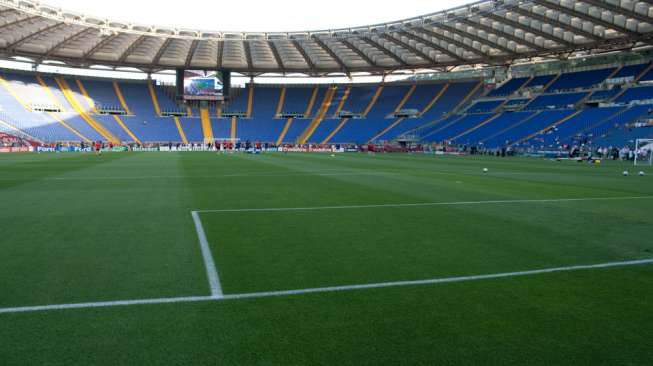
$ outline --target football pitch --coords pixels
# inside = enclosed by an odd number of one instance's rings
[[[541,159],[347,154],[335,156],[315,154],[117,153],[98,157],[91,154],[0,155],[0,365],[403,365],[424,364],[541,365],[562,364],[653,365],[653,168],[637,168],[626,162],[605,162],[599,166]]]

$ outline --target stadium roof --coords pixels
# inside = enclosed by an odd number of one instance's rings
[[[436,69],[465,65],[503,65],[518,59],[563,55],[585,50],[608,51],[649,44],[653,36],[653,0],[527,0],[487,0],[452,9],[400,21],[352,28],[282,33],[228,32],[193,30],[127,23],[103,19],[52,7],[28,0],[0,0],[0,54],[6,58],[17,56],[29,57],[38,63],[54,60],[78,67],[97,65],[138,68],[148,72],[180,68],[223,68],[249,75],[265,73],[302,73],[310,75],[365,72],[383,73],[401,70]]]

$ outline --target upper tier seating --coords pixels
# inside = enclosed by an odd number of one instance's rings
[[[552,94],[543,95],[536,98],[527,106],[527,109],[532,110],[555,109],[572,107],[579,102],[589,94],[581,91],[580,93]]]
[[[549,92],[591,88],[600,84],[608,78],[615,71],[614,67],[610,69],[606,69],[587,71],[577,72],[562,74],[548,89]]]
[[[514,78],[516,79],[511,79],[505,83],[500,87],[490,92],[488,96],[492,97],[496,97],[507,96],[511,95],[521,88],[527,83],[530,78]]]
[[[629,78],[635,78],[639,76],[650,64],[637,64],[635,65],[631,65],[622,67],[612,78],[614,79]]]

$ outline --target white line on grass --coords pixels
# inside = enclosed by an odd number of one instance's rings
[[[226,213],[249,212],[268,212],[291,211],[305,211],[328,210],[353,209],[382,208],[418,207],[439,206],[475,205],[492,204],[512,204],[535,203],[556,203],[573,202],[596,201],[627,200],[653,199],[653,196],[631,196],[629,197],[605,197],[583,198],[544,199],[503,200],[471,201],[445,202],[409,203],[383,204],[361,205],[325,206],[282,208],[255,208],[233,209],[199,210],[194,211],[200,213]]]
[[[197,302],[215,300],[217,299],[213,297],[206,296],[202,297],[190,297],[168,298],[154,299],[132,300],[97,302],[69,304],[34,306],[7,308],[0,308],[0,314],[7,313],[16,313],[37,312],[59,310],[82,309],[95,308],[112,307],[129,306],[155,304],[183,303],[188,302]]]
[[[144,176],[115,176],[93,177],[49,177],[41,178],[37,177],[31,178],[18,177],[14,178],[0,178],[0,181],[27,181],[35,179],[43,181],[111,181],[134,180],[169,179],[207,179],[249,177],[262,178],[274,178],[293,177],[316,176],[320,177],[341,176],[375,176],[397,174],[396,172],[372,171],[368,172],[309,172],[287,173],[240,173],[216,175],[204,176],[191,176],[176,175],[166,176],[162,175]]]
[[[297,290],[277,291],[229,295],[225,295],[224,299],[228,300],[239,299],[269,297],[288,296],[315,293],[335,292],[359,290],[383,288],[428,285],[458,282],[464,282],[511,277],[518,277],[560,272],[566,272],[593,269],[601,269],[605,268],[653,264],[653,259],[606,263],[593,265],[582,265],[535,270],[470,276],[453,277],[433,279],[365,284],[302,289]]]
[[[204,262],[211,293],[211,297],[222,298],[223,293],[217,269],[206,236],[198,212],[193,211],[191,214],[194,222],[198,237]]]
[[[162,304],[189,303],[246,299],[288,296],[294,296],[315,293],[327,293],[397,287],[420,286],[461,282],[466,282],[514,277],[520,277],[561,272],[571,272],[585,270],[613,268],[618,267],[637,266],[653,264],[653,259],[638,260],[615,262],[591,265],[581,265],[524,271],[470,276],[454,277],[409,281],[403,281],[354,285],[327,287],[280,291],[225,295],[220,297],[215,296],[170,298],[116,301],[69,304],[0,308],[0,314],[34,312],[61,310],[94,308],[128,306]]]

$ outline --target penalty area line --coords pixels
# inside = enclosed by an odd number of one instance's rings
[[[600,201],[630,200],[653,199],[653,196],[629,196],[625,197],[601,197],[579,198],[538,199],[495,200],[477,201],[439,202],[380,204],[360,205],[325,206],[305,207],[269,208],[220,209],[210,210],[198,210],[193,212],[202,213],[235,213],[258,212],[280,212],[303,211],[335,210],[356,209],[391,208],[416,207],[443,206],[483,205],[502,204],[517,204],[540,203],[554,203],[577,202]]]
[[[117,301],[70,304],[17,307],[9,308],[0,308],[0,314],[38,312],[61,310],[97,308],[144,305],[230,301],[234,300],[306,295],[304,294],[344,292],[371,289],[433,285],[449,283],[468,282],[495,279],[532,276],[544,274],[622,267],[648,265],[653,263],[653,259],[634,260],[590,265],[581,265],[524,271],[455,277],[449,277],[423,280],[390,282],[302,289],[294,290],[262,292],[241,294],[195,297],[187,297]]]
[[[210,289],[211,297],[215,297],[219,298],[223,296],[223,293],[215,261],[210,249],[208,241],[198,212],[192,211],[191,213],[195,226],[199,241]]]

